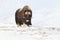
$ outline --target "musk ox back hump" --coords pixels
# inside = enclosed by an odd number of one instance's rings
[[[16,17],[18,18],[22,18],[23,16],[21,8],[20,10],[19,8],[16,12]]]

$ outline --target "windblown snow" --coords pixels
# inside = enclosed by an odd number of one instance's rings
[[[29,27],[25,26],[21,27],[17,27],[16,25],[6,24],[8,25],[4,24],[2,25],[0,25],[0,40],[60,40],[60,28],[50,27],[44,27],[38,26],[40,27],[36,26],[33,26]]]

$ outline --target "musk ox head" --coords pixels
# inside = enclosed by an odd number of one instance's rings
[[[22,9],[18,9],[15,14],[15,18],[16,24],[20,26],[24,24],[22,23],[24,23],[29,26],[30,25],[32,25],[31,21],[32,15],[32,11],[30,7],[26,5],[26,7],[25,5]]]

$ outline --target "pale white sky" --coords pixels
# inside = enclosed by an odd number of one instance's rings
[[[32,21],[33,25],[37,24],[41,26],[60,26],[60,0],[0,0],[0,23],[15,23],[15,17],[14,19],[15,15],[15,11],[19,8],[21,8],[25,5],[29,5],[32,9],[33,13]]]

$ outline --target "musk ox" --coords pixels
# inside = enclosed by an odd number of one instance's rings
[[[32,15],[32,11],[30,7],[26,5],[27,6],[25,6],[21,9],[22,8],[17,9],[17,10],[15,14],[15,18],[16,24],[20,26],[23,25],[24,22],[27,26],[32,25],[31,21]]]

